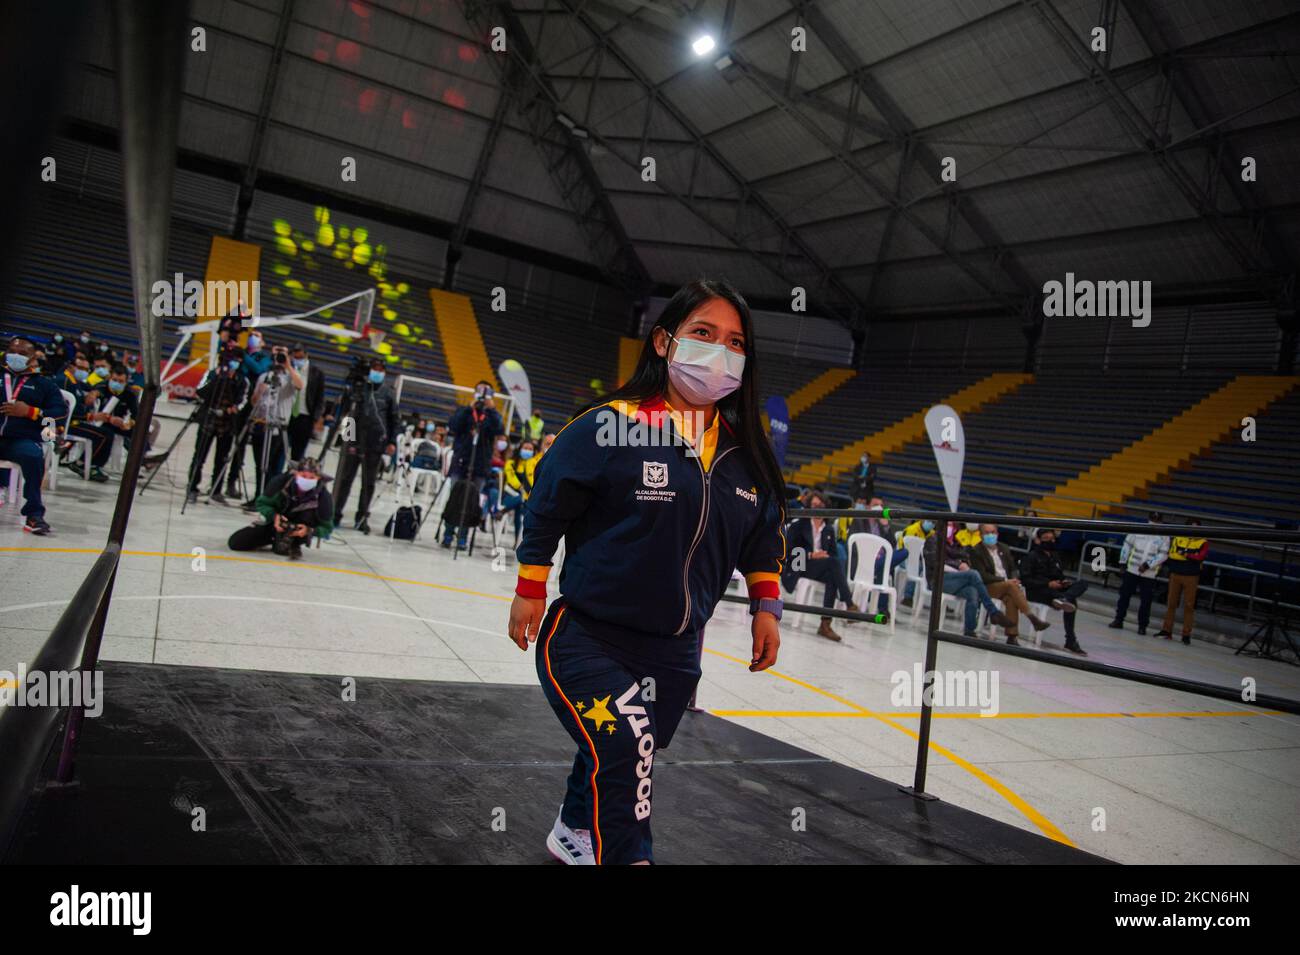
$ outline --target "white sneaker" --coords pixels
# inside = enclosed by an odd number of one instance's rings
[[[546,842],[548,849],[554,857],[568,865],[595,865],[595,860],[590,831],[583,829],[572,829],[565,825],[558,814],[552,830],[548,835]]]

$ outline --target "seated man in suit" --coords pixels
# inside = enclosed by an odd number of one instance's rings
[[[1066,639],[1065,650],[1081,656],[1087,655],[1078,642],[1075,627],[1077,611],[1077,600],[1088,588],[1088,582],[1067,577],[1055,549],[1056,532],[1051,528],[1036,528],[1034,546],[1021,560],[1020,569],[1027,598],[1032,602],[1045,603],[1062,612]]]
[[[1032,614],[1021,582],[1017,563],[1007,546],[998,540],[998,529],[995,524],[979,525],[980,541],[968,549],[971,567],[979,573],[991,598],[1002,601],[1009,623],[1005,629],[1009,644],[1017,644],[1019,615],[1023,613],[1030,621],[1035,630],[1041,632],[1051,625]]]
[[[788,591],[792,591],[800,578],[807,578],[826,584],[823,600],[823,608],[832,608],[837,597],[844,602],[850,611],[857,612],[858,608],[853,603],[843,563],[839,559],[836,543],[836,532],[832,522],[821,518],[800,518],[791,522],[786,530],[787,546],[787,562],[782,574],[782,585]],[[834,642],[843,639],[830,627],[831,617],[823,616],[817,634]],[[814,509],[825,508],[824,497],[818,492],[814,492],[807,498],[807,507]]]

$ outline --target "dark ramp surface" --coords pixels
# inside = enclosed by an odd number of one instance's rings
[[[538,863],[551,861],[543,843],[558,808],[575,750],[536,687],[359,679],[354,703],[342,701],[341,678],[217,669],[112,663],[105,665],[105,712],[84,725],[76,791],[47,792],[32,803],[10,861],[56,863]],[[671,746],[656,758],[654,779],[656,860],[661,863],[1090,863],[1104,860],[943,802],[915,801],[892,784],[711,716],[688,713]],[[792,831],[794,809],[806,810],[806,832]],[[196,806],[206,815],[206,832],[191,828]]]

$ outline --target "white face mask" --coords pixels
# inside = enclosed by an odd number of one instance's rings
[[[305,492],[312,490],[317,486],[319,478],[309,478],[301,476],[296,476],[295,481],[299,490]]]
[[[505,451],[508,445],[508,442],[504,440],[496,442],[496,447],[498,451]]]
[[[671,382],[687,401],[697,405],[712,404],[740,388],[745,362],[745,355],[734,352],[722,345],[691,340],[682,340],[669,335],[678,346],[668,365],[668,373]]]

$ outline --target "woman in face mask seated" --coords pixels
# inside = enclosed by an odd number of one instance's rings
[[[256,498],[255,505],[264,522],[244,527],[234,532],[227,543],[231,550],[248,551],[271,545],[276,552],[294,559],[300,559],[302,547],[309,544],[314,535],[328,536],[333,528],[334,505],[317,461],[312,458],[303,458],[294,469],[270,478],[263,493]]]
[[[670,742],[700,676],[700,634],[737,568],[749,587],[753,672],[775,663],[779,640],[784,482],[759,419],[753,330],[747,303],[727,283],[699,280],[679,289],[655,322],[628,383],[583,411],[563,429],[537,466],[518,551],[519,578],[506,629],[521,651],[537,641],[536,664],[543,691],[578,750],[561,809],[546,844],[552,853],[568,864],[648,864],[652,859],[653,767],[658,750]],[[547,578],[561,537],[566,551],[558,599],[546,610]]]
[[[531,493],[539,460],[536,455],[536,444],[531,438],[525,438],[517,447],[514,453],[506,462],[504,474],[505,486],[499,510],[503,512],[513,512],[516,538],[518,536],[522,514],[522,505]]]

